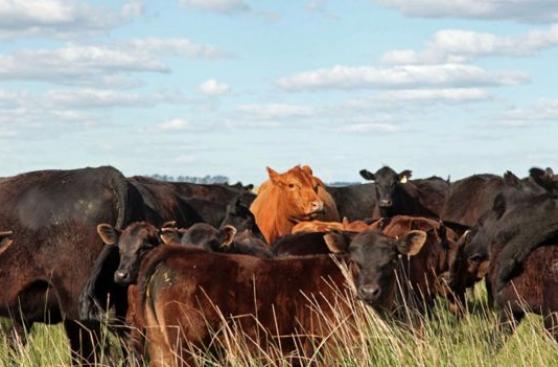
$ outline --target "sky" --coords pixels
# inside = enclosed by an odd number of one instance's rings
[[[558,167],[558,0],[302,0],[298,1],[200,0],[128,1],[43,0],[0,0],[0,177],[33,170],[113,165],[125,174],[226,175],[233,181],[258,183],[266,179],[266,165],[282,172],[297,164],[310,164],[316,175],[326,181],[361,181],[358,172],[362,167],[374,171],[386,163],[397,171],[411,169],[415,178],[437,175],[457,179],[476,173],[502,173],[509,169],[524,177],[531,166]]]

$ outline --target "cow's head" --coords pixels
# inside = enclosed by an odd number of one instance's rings
[[[288,219],[299,220],[310,219],[324,210],[324,204],[318,194],[318,185],[313,177],[312,170],[307,166],[302,167],[296,166],[286,172],[281,174],[268,167],[269,183],[277,189],[279,204],[284,214],[290,218]]]
[[[218,229],[206,223],[196,223],[189,228],[184,230],[170,229],[162,229],[162,241],[166,244],[182,244],[182,245],[199,247],[208,251],[223,251],[233,243],[237,232],[236,228],[230,225],[223,226],[222,228]]]
[[[360,170],[360,174],[364,179],[376,182],[375,183],[376,193],[376,197],[379,207],[384,208],[389,208],[393,206],[394,198],[399,185],[408,181],[412,174],[410,170],[405,170],[400,173],[396,173],[391,167],[384,166],[375,173],[372,173],[366,169]]]
[[[352,273],[355,281],[358,298],[370,305],[376,307],[385,308],[392,304],[396,288],[396,269],[398,265],[399,255],[413,256],[420,252],[428,237],[425,231],[413,230],[408,232],[399,239],[394,239],[374,231],[363,232],[357,235],[352,240],[338,233],[325,234],[324,239],[332,252],[338,253],[347,251],[350,255]]]
[[[230,225],[234,227],[239,230],[249,229],[250,230],[257,230],[256,222],[253,214],[248,207],[243,204],[241,195],[233,198],[226,208],[225,218],[223,220],[220,226],[223,227],[226,225]]]
[[[160,245],[159,229],[149,223],[143,222],[136,222],[131,224],[122,231],[119,230],[108,224],[99,224],[97,227],[97,233],[105,244],[110,245],[117,245],[119,250],[120,260],[119,265],[114,274],[114,281],[119,284],[124,285],[136,282],[141,261],[144,255],[154,248]]]
[[[556,176],[551,168],[547,168],[544,170],[534,167],[529,170],[531,180],[533,180],[540,186],[550,193],[556,195],[558,194],[558,176]]]
[[[484,277],[488,271],[489,263],[488,249],[483,242],[484,233],[484,229],[478,225],[469,230],[465,231],[456,243],[456,253],[450,258],[448,272],[444,274],[444,280],[452,291],[457,294],[462,293]]]

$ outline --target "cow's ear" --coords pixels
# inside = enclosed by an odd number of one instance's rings
[[[343,253],[347,251],[350,244],[350,238],[342,233],[333,231],[328,233],[323,236],[325,242],[329,250],[333,253]]]
[[[311,176],[313,176],[313,172],[310,166],[306,165],[303,165],[302,168],[302,170],[306,173]]]
[[[426,241],[427,237],[426,232],[418,230],[413,230],[406,233],[402,238],[397,241],[397,249],[401,254],[409,256],[413,256],[417,254],[422,248]]]
[[[174,220],[169,220],[171,221],[167,221],[162,224],[161,228],[177,228],[176,223],[178,223]]]
[[[237,232],[237,230],[234,226],[230,225],[225,225],[224,227],[219,230],[218,236],[217,238],[221,248],[230,247],[233,242]]]
[[[505,172],[503,176],[505,184],[512,187],[518,187],[520,184],[520,179],[512,172],[508,170],[508,171]]]
[[[552,169],[548,168],[544,170],[534,167],[529,170],[530,176],[538,185],[542,187],[546,190],[553,193],[556,189],[557,184],[554,180],[554,173]]]
[[[359,171],[359,173],[365,180],[374,181],[375,179],[375,175],[366,169],[363,169]]]
[[[164,245],[170,245],[177,242],[180,242],[180,237],[177,228],[173,228],[165,227],[160,230],[159,236]]]
[[[269,179],[272,181],[270,182],[276,183],[276,184],[280,182],[280,174],[274,170],[270,167],[266,167],[268,173]]]
[[[405,170],[400,173],[399,174],[399,180],[401,183],[405,183],[410,179],[412,175],[412,171],[410,170]]]
[[[117,243],[120,234],[119,231],[109,224],[103,223],[104,224],[99,224],[97,227],[97,232],[100,237],[105,244],[108,245],[113,245]]]

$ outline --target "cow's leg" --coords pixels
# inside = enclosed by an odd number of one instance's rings
[[[94,365],[96,361],[96,352],[100,343],[100,323],[95,321],[85,321],[83,322],[71,320],[64,320],[64,326],[70,345],[73,365]]]
[[[494,298],[492,292],[492,285],[488,276],[485,276],[484,280],[487,293],[487,303],[488,305],[491,309],[494,308],[495,303],[494,302]]]

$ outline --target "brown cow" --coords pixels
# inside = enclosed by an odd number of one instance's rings
[[[302,357],[311,355],[311,337],[320,339],[329,335],[338,324],[338,320],[345,320],[353,316],[346,300],[349,295],[346,278],[336,262],[329,256],[312,256],[265,259],[239,255],[225,255],[175,246],[160,246],[147,254],[141,264],[138,280],[139,293],[136,299],[136,304],[141,312],[139,319],[146,331],[150,358],[153,365],[178,365],[180,360],[183,365],[191,365],[192,361],[188,351],[190,347],[201,347],[218,344],[219,336],[214,340],[212,333],[235,321],[245,335],[265,351],[278,343],[284,353],[293,352],[296,343],[302,345]],[[426,238],[426,232],[412,231],[398,240],[388,239],[404,253],[410,253],[421,247]],[[374,243],[365,243],[351,248],[349,263],[359,263],[364,270],[373,258],[369,252],[374,249]],[[366,293],[367,283],[358,275],[359,295]]]
[[[324,236],[329,248],[334,251],[341,253],[353,248],[362,248],[367,244],[374,244],[370,251],[371,257],[365,265],[361,263],[358,270],[362,273],[367,286],[359,285],[363,292],[360,297],[366,300],[378,310],[390,313],[401,311],[401,306],[405,305],[413,307],[420,311],[425,311],[423,306],[431,307],[436,295],[446,296],[452,302],[451,310],[457,312],[459,308],[453,295],[441,281],[440,276],[448,271],[457,251],[456,235],[437,221],[423,217],[395,216],[383,229],[383,235],[376,231],[365,231],[349,239],[346,234],[330,233]],[[402,257],[403,254],[397,245],[397,238],[416,230],[426,234],[422,247],[417,248],[407,256]],[[400,294],[405,295],[405,300],[397,299]]]
[[[308,166],[296,166],[281,175],[269,167],[267,167],[269,179],[260,186],[257,196],[250,208],[256,219],[256,223],[268,244],[272,244],[277,238],[291,233],[291,229],[297,221],[312,219],[324,211],[328,211],[336,217],[328,218],[322,218],[322,220],[339,220],[332,197],[325,190],[320,188],[320,181],[313,176],[312,171]],[[325,209],[327,204],[330,209]]]
[[[328,232],[334,230],[338,231],[355,232],[360,232],[364,231],[369,230],[372,224],[369,224],[361,220],[349,222],[345,217],[342,222],[326,222],[317,220],[309,221],[303,221],[298,223],[292,228],[291,233],[308,232]]]

